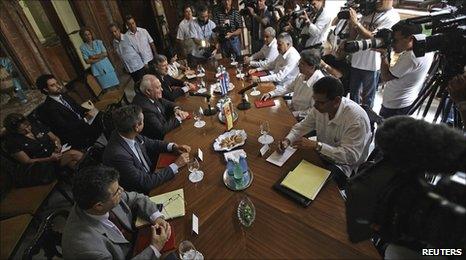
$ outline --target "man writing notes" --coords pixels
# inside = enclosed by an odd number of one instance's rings
[[[104,166],[92,166],[81,170],[75,177],[72,190],[73,197],[76,202],[71,211],[65,226],[62,239],[63,255],[65,259],[160,259],[160,252],[171,234],[171,227],[163,218],[156,205],[146,196],[133,192],[126,192],[118,183],[119,173],[112,168]],[[132,223],[136,216],[151,222],[150,244],[140,253],[132,258],[132,249],[136,238],[134,234],[135,229]]]
[[[290,84],[281,89],[277,89],[263,95],[261,100],[266,100],[275,97],[283,96],[289,93],[293,93],[291,101],[290,108],[295,117],[302,118],[307,115],[309,108],[312,108],[313,104],[312,100],[313,92],[312,88],[315,82],[325,75],[319,70],[320,60],[320,51],[316,50],[305,50],[301,52],[301,58],[298,66],[301,73]]]
[[[113,167],[119,171],[121,175],[121,184],[126,190],[147,193],[155,187],[173,178],[178,173],[178,169],[187,164],[189,157],[190,147],[186,145],[179,145],[151,139],[144,136],[140,135],[144,126],[144,116],[140,107],[132,105],[118,108],[113,114],[113,119],[116,130],[112,135],[105,149],[103,156],[103,164]],[[164,153],[167,152],[173,152],[180,155],[175,161],[167,167],[157,171],[152,170],[158,153]]]
[[[277,43],[277,47],[279,54],[276,59],[272,62],[263,67],[260,67],[256,69],[251,69],[247,72],[251,74],[255,73],[259,71],[269,70],[270,74],[265,76],[260,77],[256,76],[252,76],[251,80],[254,82],[269,82],[271,81],[276,83],[277,88],[282,88],[292,82],[299,73],[298,64],[300,57],[299,53],[297,51],[293,46],[292,37],[287,33],[283,33],[278,36]]]
[[[144,115],[144,127],[142,133],[143,135],[153,139],[163,140],[164,135],[181,124],[182,120],[185,120],[190,114],[182,110],[172,102],[162,98],[162,92],[163,90],[160,82],[156,76],[147,73],[143,78],[140,84],[140,93],[136,94],[133,100],[133,104],[141,107]]]
[[[264,44],[260,50],[249,57],[250,56],[244,56],[244,64],[248,64],[252,67],[263,67],[267,66],[270,62],[274,61],[277,57],[279,55],[277,47],[277,41],[275,38],[276,33],[275,29],[271,27],[264,28],[263,36]]]
[[[315,83],[313,87],[313,92],[314,106],[304,120],[294,125],[286,138],[279,143],[279,151],[284,151],[287,147],[291,145],[295,146],[299,149],[310,150],[314,150],[322,156],[325,160],[329,162],[328,166],[332,173],[340,188],[344,188],[346,180],[359,165],[367,159],[369,146],[371,139],[371,131],[368,117],[365,111],[356,103],[342,96],[343,94],[343,85],[338,79],[328,76],[322,78]],[[311,140],[302,136],[316,129],[317,137],[317,141]]]

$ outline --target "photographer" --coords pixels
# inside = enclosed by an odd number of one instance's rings
[[[433,53],[427,53],[421,57],[416,57],[413,51],[413,35],[422,33],[422,29],[421,25],[412,23],[408,21],[404,20],[399,22],[392,27],[393,35],[393,50],[397,53],[401,53],[395,65],[391,68],[388,60],[386,49],[377,49],[381,54],[381,74],[382,82],[386,82],[383,92],[383,97],[382,106],[379,115],[385,118],[397,115],[405,115],[409,112],[411,105],[417,97],[420,90],[424,82],[433,59]]]
[[[284,12],[281,17],[278,21],[276,31],[277,29],[278,34],[280,34],[284,32],[289,33],[292,38],[294,43],[296,44],[299,42],[299,38],[300,30],[299,31],[300,25],[299,17],[294,17],[293,12],[300,10],[299,6],[296,2],[296,0],[286,0],[283,6],[284,8]]]
[[[305,10],[301,17],[304,23],[304,26],[301,32],[301,46],[305,49],[315,49],[322,50],[324,43],[327,37],[327,32],[330,26],[332,19],[329,9],[325,8],[325,0],[311,0],[310,3],[313,9],[312,13],[308,14]]]
[[[369,49],[367,50],[359,51],[353,54],[351,60],[350,85],[350,96],[352,100],[365,106],[372,108],[380,73],[381,60],[380,53]],[[368,15],[363,16],[359,22],[355,9],[350,8],[349,14],[350,30],[350,39],[368,39],[373,37],[377,30],[384,28],[390,28],[400,20],[399,14],[392,8],[393,0],[379,0],[374,11]],[[360,99],[360,90],[362,86],[362,102]]]
[[[204,63],[212,56],[215,49],[215,45],[213,42],[213,30],[216,26],[214,22],[209,19],[209,15],[208,10],[206,6],[200,6],[198,9],[198,15],[197,20],[193,22],[191,36],[193,38],[195,45],[190,55],[189,55],[191,63],[194,65],[196,65],[200,63]]]
[[[358,175],[350,179],[346,192],[347,196],[346,206],[347,220],[347,228],[350,240],[354,243],[369,239],[375,234],[390,245],[385,251],[385,259],[394,259],[407,258],[415,259],[421,257],[422,249],[433,248],[448,248],[453,249],[464,248],[465,234],[464,181],[454,182],[449,178],[454,172],[466,170],[466,139],[462,133],[443,124],[433,124],[405,116],[398,116],[389,119],[377,130],[375,138],[376,147],[380,149],[383,155],[383,159],[368,167]],[[444,177],[435,185],[426,182],[426,173],[445,173]]]
[[[250,7],[252,6],[247,6],[247,8],[249,15],[252,19],[251,24],[251,28],[252,52],[258,52],[264,44],[264,40],[261,36],[263,35],[265,28],[274,26],[275,20],[272,12],[268,8],[266,4],[266,0],[257,0],[256,4],[256,8]]]
[[[217,34],[218,34],[220,45],[221,51],[224,57],[229,57],[233,54],[237,57],[241,57],[241,46],[240,37],[242,25],[242,19],[238,11],[238,10],[232,8],[232,0],[222,0],[221,4],[214,10],[213,15],[213,20],[219,30]]]

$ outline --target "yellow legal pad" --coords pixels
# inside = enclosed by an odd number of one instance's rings
[[[162,212],[167,220],[185,215],[184,191],[182,187],[181,189],[176,190],[162,194],[156,196],[150,197],[150,200],[155,203],[162,204],[164,205]],[[148,224],[148,222],[138,217],[135,222],[135,226],[138,227]]]
[[[304,196],[309,199],[314,200],[320,190],[325,183],[331,172],[304,160],[302,160],[298,166],[285,177],[281,183],[284,186]]]

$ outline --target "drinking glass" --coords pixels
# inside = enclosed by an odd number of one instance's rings
[[[195,120],[194,126],[197,128],[201,128],[205,126],[206,122],[202,120],[203,112],[202,108],[200,106],[199,109],[193,111],[193,116]]]
[[[199,170],[200,166],[198,160],[195,158],[192,159],[192,160],[188,162],[188,169],[190,172],[189,177],[188,177],[191,182],[195,183],[201,181],[203,178],[203,172]]]
[[[197,251],[191,241],[185,240],[186,241],[182,241],[179,245],[178,251],[180,259],[183,260],[199,260],[203,259],[203,257],[201,253]]]
[[[267,121],[265,121],[260,124],[260,131],[261,135],[258,140],[261,143],[265,145],[265,144],[269,144],[273,142],[273,140],[274,140],[272,136],[268,135],[269,131],[269,122]]]
[[[236,55],[235,54],[231,54],[231,58],[230,56],[231,60],[231,65],[236,65],[237,64],[236,59]]]
[[[244,79],[243,69],[243,65],[242,64],[238,64],[236,68],[237,76],[239,78],[242,80]]]

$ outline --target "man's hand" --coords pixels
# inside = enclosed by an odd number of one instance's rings
[[[456,103],[463,102],[461,101],[466,101],[466,75],[462,74],[464,75],[458,75],[451,79],[448,85],[448,90],[450,94],[451,99]]]
[[[166,229],[163,225],[156,224],[151,226],[151,240],[150,244],[153,246],[160,252],[171,235],[171,228],[169,224]],[[157,230],[159,230],[161,234],[157,234]]]
[[[225,38],[228,39],[232,36],[233,36],[233,33],[229,32],[227,32]]]
[[[248,65],[250,63],[251,59],[249,56],[244,56],[243,60],[244,64]]]
[[[50,160],[53,161],[59,161],[62,157],[62,153],[51,153],[53,154],[49,156]]]
[[[307,139],[309,138],[302,137],[302,138],[296,141],[293,145],[297,147],[298,149],[307,150],[315,150],[317,146],[317,142],[312,140]]]
[[[257,69],[249,69],[248,72],[249,75],[253,74],[257,72]]]
[[[311,21],[306,11],[304,11],[302,15],[300,16],[301,20],[302,18],[305,24],[309,24]]]
[[[267,93],[265,94],[261,97],[262,102],[263,101],[265,101],[273,97],[268,93]]]
[[[191,147],[187,145],[182,145],[174,144],[173,147],[173,151],[179,154],[185,153],[189,153],[191,151]]]
[[[188,82],[183,83],[188,87],[189,91],[196,91],[197,89],[196,85],[193,85],[195,84]]]
[[[247,7],[251,16],[254,16],[255,14],[254,8],[247,6],[249,7]]]
[[[281,153],[282,154],[290,144],[291,143],[289,139],[285,138],[285,139],[279,142],[278,144],[278,148],[277,152]]]
[[[174,113],[176,114],[174,115],[178,117],[182,120],[185,120],[189,115],[189,113],[185,111],[183,111],[180,109],[176,109]]]
[[[260,82],[260,78],[256,76],[252,76],[251,79],[251,81],[255,83],[259,83]]]
[[[357,12],[352,8],[350,8],[349,11],[349,17],[350,15],[349,19],[350,23],[354,26],[357,25],[358,21]]]
[[[174,163],[180,168],[186,165],[189,161],[189,153],[182,153],[175,161]]]

